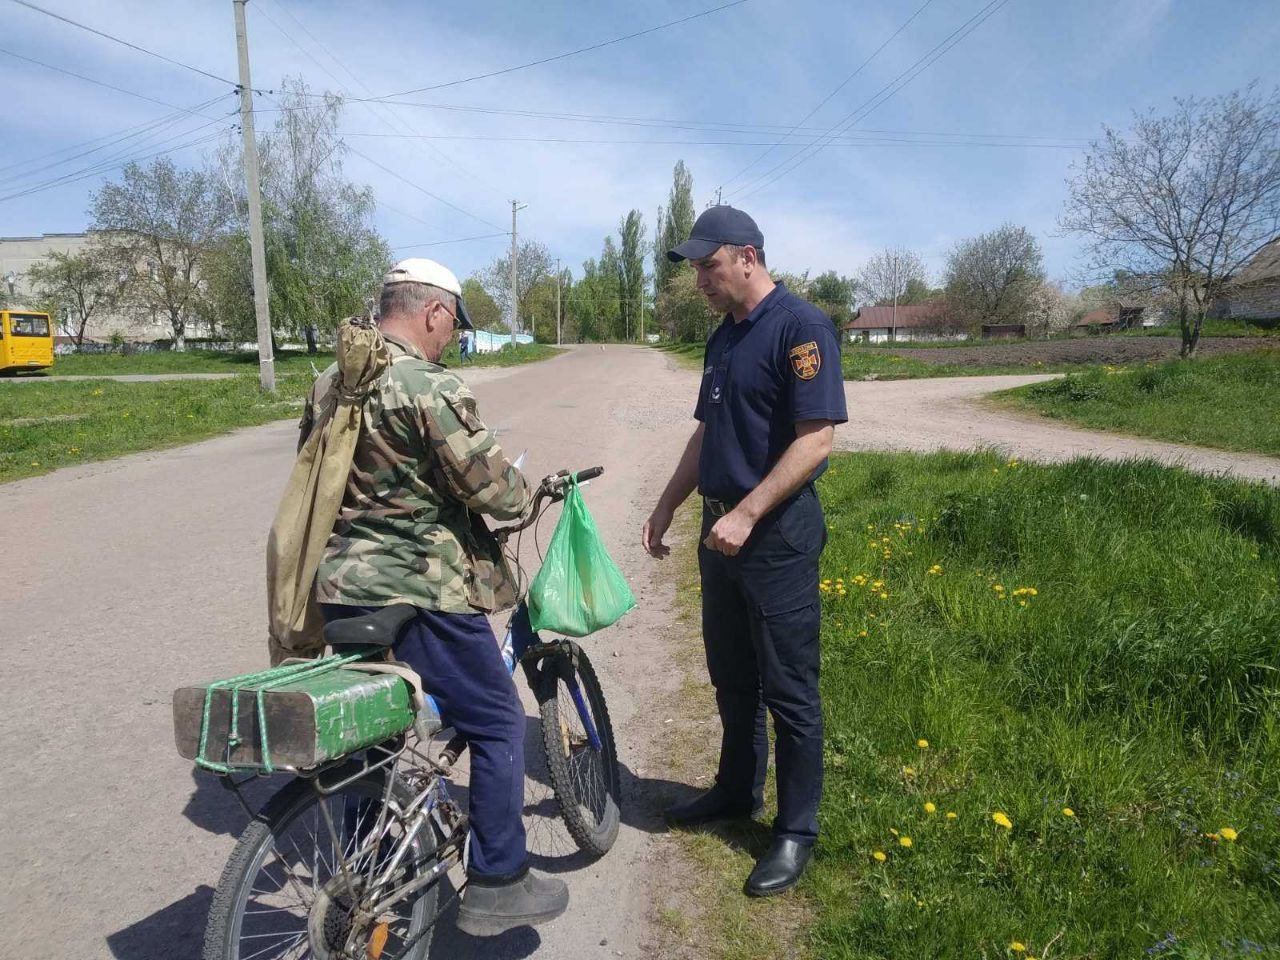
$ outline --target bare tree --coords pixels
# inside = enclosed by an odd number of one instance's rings
[[[122,182],[105,185],[93,198],[92,212],[93,228],[104,232],[108,259],[113,270],[123,271],[132,278],[125,288],[126,301],[140,313],[166,316],[171,327],[175,350],[184,350],[187,321],[196,313],[201,294],[198,284],[200,262],[223,238],[232,220],[232,209],[223,199],[210,172],[178,170],[169,158],[158,158],[146,169],[133,162],[123,169]]]
[[[1181,331],[1181,357],[1195,357],[1204,318],[1232,274],[1280,232],[1280,89],[1262,97],[1254,86],[1212,99],[1178,99],[1170,115],[1138,114],[1128,138],[1107,127],[1069,182],[1070,196],[1061,224],[1090,238],[1092,264],[1101,271],[1123,270],[1171,298]]]
[[[77,347],[83,343],[87,326],[92,317],[115,307],[128,275],[121,279],[118,269],[113,269],[102,240],[95,237],[86,248],[76,254],[53,250],[46,259],[35,264],[28,271],[28,278],[40,299],[66,311],[73,324],[72,336]]]
[[[872,305],[888,305],[895,302],[904,303],[910,285],[928,286],[927,270],[921,258],[915,252],[902,248],[887,248],[867,262],[858,274],[857,280],[862,294]]]
[[[1024,228],[1008,223],[993,231],[961,242],[949,254],[944,277],[944,284],[950,312],[971,328],[983,323],[1002,324],[1025,323],[1030,309],[1031,298],[1044,279],[1043,257],[1036,239]]]

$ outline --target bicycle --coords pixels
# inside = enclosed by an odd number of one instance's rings
[[[205,732],[195,762],[221,774],[223,784],[234,791],[251,818],[224,870],[212,902],[204,943],[204,960],[427,960],[432,929],[448,904],[439,904],[439,881],[467,860],[468,818],[449,793],[451,771],[466,744],[431,715],[431,703],[421,697],[413,726],[372,746],[360,756],[341,757],[309,769],[284,768],[296,776],[255,814],[240,789],[261,770],[237,782],[232,757],[240,692],[233,688],[224,762],[202,761]],[[576,642],[567,638],[544,640],[530,629],[523,595],[508,625],[501,648],[510,672],[521,667],[539,705],[547,770],[566,827],[582,851],[597,858],[609,851],[618,833],[620,784],[616,747],[605,699],[591,661]],[[414,610],[406,604],[325,625],[331,657],[283,668],[307,673],[331,664],[376,670]],[[563,499],[570,485],[601,475],[598,467],[571,476],[566,470],[543,479],[524,520],[494,531],[502,542],[536,524],[547,504]],[[272,773],[264,733],[261,758]],[[465,878],[455,886],[452,903],[465,889]],[[257,723],[266,724],[259,693]],[[209,699],[205,699],[204,729],[209,727]]]

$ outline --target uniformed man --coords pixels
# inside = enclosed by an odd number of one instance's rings
[[[458,927],[479,937],[552,919],[566,910],[569,892],[561,880],[538,876],[528,870],[523,820],[525,714],[486,615],[514,604],[518,594],[500,547],[478,514],[504,521],[519,518],[531,504],[532,491],[519,470],[510,463],[478,415],[475,399],[461,380],[438,363],[456,328],[471,329],[456,275],[432,259],[414,258],[399,262],[383,279],[378,323],[391,355],[391,364],[362,411],[363,422],[341,509],[316,575],[316,595],[328,620],[359,615],[390,604],[412,604],[418,611],[394,648],[396,658],[415,668],[446,719],[468,741],[471,769],[469,815],[471,832],[469,878],[458,914]],[[334,389],[336,363],[323,373],[313,387],[302,423],[303,440],[327,395]]]
[[[749,215],[729,206],[713,206],[697,218],[688,240],[666,254],[673,261],[689,260],[696,272],[698,288],[714,308],[727,314],[707,344],[702,381],[694,414],[699,423],[642,533],[644,548],[657,558],[669,553],[662,539],[678,506],[697,488],[704,500],[700,550],[703,643],[723,729],[718,772],[711,790],[665,813],[672,825],[691,825],[757,814],[761,808],[767,763],[766,707],[775,722],[778,808],[771,845],[750,874],[744,890],[751,896],[769,896],[794,886],[808,863],[817,834],[823,753],[819,676],[820,610],[818,560],[826,541],[825,519],[813,485],[826,467],[835,425],[847,419],[838,344],[833,323],[825,314],[772,280],[765,267],[764,236]]]

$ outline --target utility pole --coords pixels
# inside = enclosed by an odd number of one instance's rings
[[[252,94],[245,14],[246,0],[233,0],[238,53],[240,106],[244,164],[248,199],[248,214],[255,310],[260,361],[260,383],[263,390],[274,392],[275,382],[264,243],[262,227],[258,156],[253,120]]]
[[[510,329],[511,343],[514,349],[516,342],[518,322],[517,251],[517,211],[528,205],[520,205],[517,200],[512,200],[512,219],[510,269],[510,285],[511,307]]]
[[[893,276],[894,294],[890,342],[896,342],[896,325],[898,294],[898,283],[899,255],[895,252],[893,255]]]
[[[561,279],[560,260],[556,259],[556,301],[557,345],[561,345],[562,333],[561,304]]]

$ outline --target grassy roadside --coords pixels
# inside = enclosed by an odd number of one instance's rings
[[[115,375],[184,373],[236,373],[256,376],[258,365],[257,352],[236,352],[191,350],[182,353],[170,352],[138,353],[129,355],[115,354],[75,354],[56,358],[51,375],[109,376]],[[547,359],[564,351],[550,345],[537,343],[528,345],[520,344],[487,354],[479,354],[465,365],[481,367],[509,366]],[[296,351],[280,351],[274,358],[278,374],[310,373],[311,363],[322,370],[334,361],[333,351],[321,351],[314,355]],[[459,366],[458,348],[454,342],[441,360],[452,367]]]
[[[276,396],[264,394],[252,376],[210,381],[166,381],[139,383],[104,381],[53,382],[0,387],[0,483],[45,473],[63,467],[203,440],[240,428],[298,416],[313,379],[309,373],[279,376]]]
[[[1003,406],[1093,428],[1224,449],[1280,456],[1280,416],[1275,415],[1280,391],[1280,348],[1128,368],[1105,367],[997,394],[990,400]]]
[[[822,958],[920,957],[1233,957],[1280,950],[1280,659],[1274,639],[1280,629],[1280,491],[1139,463],[1030,467],[984,455],[925,455],[838,456],[821,485],[832,537],[824,556],[823,686],[827,724],[827,774],[820,853],[804,887],[818,910],[810,947]]]
[[[1046,364],[1038,361],[980,366],[965,364],[931,363],[914,358],[888,354],[880,348],[852,346],[846,345],[842,351],[841,360],[844,380],[878,379],[883,380],[973,376],[1018,375],[1045,373],[1062,373],[1090,369],[1089,364]]]
[[[914,957],[1232,958],[1280,953],[1280,625],[1280,491],[1142,463],[1027,466],[987,454],[840,454],[821,483],[832,538],[824,555],[823,691],[827,726],[826,784],[819,855],[795,894],[762,903],[740,895],[753,836],[718,832],[677,834],[679,849],[697,866],[692,888],[659,912],[670,950],[658,956],[748,958],[812,956],[826,960]],[[711,770],[719,739],[694,723],[716,719],[697,642],[697,568],[686,544],[678,584],[686,689],[670,714],[687,722],[667,736],[673,779],[691,783]]]

